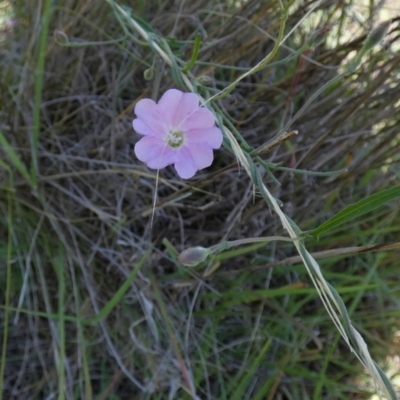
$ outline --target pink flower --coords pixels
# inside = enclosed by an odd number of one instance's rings
[[[133,120],[133,127],[136,132],[144,136],[136,144],[134,150],[138,159],[147,164],[148,168],[159,169],[173,164],[180,177],[186,179],[193,177],[196,172],[211,165],[213,160],[213,149],[219,149],[223,139],[221,130],[215,126],[215,118],[212,112],[205,108],[199,107],[199,97],[194,93],[185,93],[175,89],[170,89],[164,93],[158,103],[148,99],[142,99],[135,105],[135,111],[137,118]]]

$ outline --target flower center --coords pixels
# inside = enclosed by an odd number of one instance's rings
[[[167,137],[167,143],[170,147],[174,148],[178,148],[183,144],[184,136],[183,132],[179,131],[170,131]]]

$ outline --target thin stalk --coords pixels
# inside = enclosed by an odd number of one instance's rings
[[[35,73],[35,88],[34,99],[33,122],[33,129],[31,141],[31,155],[32,159],[31,164],[31,180],[35,189],[37,187],[38,167],[38,154],[37,156],[40,128],[40,122],[41,108],[43,85],[44,71],[46,51],[50,18],[52,0],[46,0],[42,20],[42,28],[39,45],[39,52],[37,66]]]

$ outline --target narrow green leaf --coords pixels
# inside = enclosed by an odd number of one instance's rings
[[[151,252],[153,247],[151,246],[141,258],[136,266],[128,277],[115,294],[111,299],[100,311],[91,321],[92,324],[95,324],[108,315],[112,310],[117,305],[124,295],[136,277],[141,268]]]
[[[333,229],[362,215],[368,213],[392,200],[400,197],[400,185],[384,190],[378,193],[372,195],[353,204],[346,207],[320,226],[310,232],[316,239],[317,237],[323,233]]]
[[[156,34],[156,32],[151,25],[147,21],[133,13],[131,9],[127,6],[122,6],[122,8],[126,11],[130,18],[134,20],[137,24],[139,24],[141,28],[145,30],[147,33],[152,34]],[[110,4],[113,5],[114,1]],[[127,17],[127,15],[124,16]]]
[[[0,130],[0,145],[1,145],[11,161],[18,170],[23,177],[30,183],[31,183],[30,175],[29,175],[28,171],[16,152],[14,150],[6,138]]]
[[[234,249],[226,251],[217,255],[216,256],[216,260],[220,261],[236,257],[245,254],[252,252],[262,247],[266,247],[266,243],[254,243],[249,245]]]
[[[57,321],[60,317],[58,313],[54,314],[45,312],[26,309],[21,308],[2,305],[0,303],[0,310],[11,311],[43,318]],[[92,320],[77,317],[63,314],[63,319],[68,322],[85,325],[92,325]]]
[[[196,34],[195,39],[193,50],[191,58],[185,67],[182,72],[185,73],[187,73],[193,66],[196,63],[201,44],[201,34],[197,33],[199,34]]]
[[[243,399],[247,390],[248,390],[251,383],[254,378],[255,373],[261,364],[264,359],[267,352],[271,346],[273,340],[268,339],[261,350],[256,352],[258,353],[253,362],[247,369],[246,373],[239,383],[231,388],[233,393],[230,399],[235,400]],[[232,381],[235,383],[236,379]]]

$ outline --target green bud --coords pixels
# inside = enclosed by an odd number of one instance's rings
[[[205,261],[208,256],[211,252],[209,249],[199,246],[195,247],[192,247],[185,250],[178,256],[178,260],[184,265],[190,267],[194,267],[198,265],[202,262]]]
[[[347,72],[352,73],[357,69],[361,62],[365,54],[384,39],[391,24],[391,19],[381,24],[370,32],[365,41],[363,47],[359,51],[353,60],[352,60],[347,68]]]
[[[65,32],[64,31],[56,30],[55,30],[53,34],[56,42],[61,45],[65,45],[69,44],[69,39]]]
[[[144,79],[147,81],[149,81],[153,79],[154,75],[154,70],[153,68],[149,68],[144,71]]]
[[[364,47],[365,51],[367,51],[371,49],[377,45],[382,42],[383,39],[385,38],[389,28],[391,24],[391,20],[384,22],[370,32],[366,39],[363,47]]]
[[[207,86],[212,84],[213,80],[210,76],[206,75],[203,75],[198,78],[199,83],[200,83]]]

